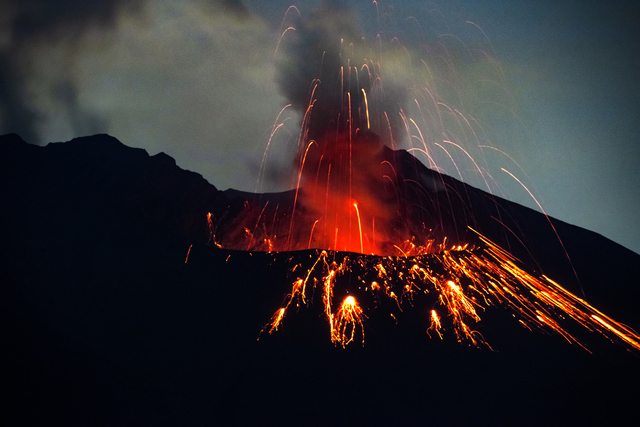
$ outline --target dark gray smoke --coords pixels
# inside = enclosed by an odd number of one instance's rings
[[[296,18],[291,25],[296,29],[287,33],[281,48],[283,56],[279,65],[279,85],[284,96],[304,116],[312,102],[312,107],[305,123],[308,139],[322,139],[325,135],[367,129],[367,118],[364,91],[367,95],[372,130],[382,135],[385,142],[389,143],[389,132],[398,133],[397,114],[405,100],[405,92],[396,88],[383,88],[375,40],[368,40],[357,26],[355,17],[341,1],[325,1],[309,18],[300,18],[291,13]],[[388,111],[389,123],[383,115]]]
[[[107,31],[114,26],[120,13],[139,13],[144,6],[145,0],[69,0],[52,2],[47,0],[11,0],[2,4],[5,15],[4,42],[0,47],[0,133],[16,132],[31,143],[40,143],[37,128],[41,114],[32,104],[27,86],[32,70],[32,51],[36,46],[47,45],[54,45],[60,42],[72,43],[82,37],[88,29],[98,29]],[[59,92],[60,100],[67,106],[77,111],[70,111],[79,120],[82,115],[77,110],[76,96],[72,84],[67,81],[52,90]],[[98,131],[100,127],[94,118],[91,119],[92,124],[86,125],[78,120],[78,125],[86,130]]]
[[[37,52],[63,44],[69,54],[57,59],[59,63],[53,65],[61,68],[64,73],[49,89],[58,105],[68,116],[75,136],[106,131],[106,122],[91,112],[81,110],[77,101],[77,90],[73,77],[73,67],[79,49],[78,43],[88,31],[100,31],[106,40],[123,15],[143,17],[146,4],[151,0],[67,0],[61,1],[39,0],[7,0],[2,2],[0,24],[0,134],[15,132],[31,143],[43,143],[37,129],[44,115],[35,105],[28,86],[36,71],[34,61]],[[249,13],[240,0],[207,0],[212,7],[233,13],[241,18]]]
[[[66,111],[75,134],[81,136],[102,133],[107,129],[107,124],[105,120],[98,116],[79,107],[77,90],[75,88],[73,82],[66,80],[57,83],[53,89],[54,95]]]
[[[25,80],[20,68],[15,63],[15,55],[9,51],[3,50],[0,54],[0,133],[4,134],[11,132],[17,133],[25,140],[31,142],[37,142],[37,135],[35,128],[39,115],[28,105],[24,88]]]

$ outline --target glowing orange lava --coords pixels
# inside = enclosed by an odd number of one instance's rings
[[[441,334],[442,328],[441,321],[435,309],[431,311],[431,323],[427,331],[427,332],[431,338],[431,333],[430,335],[429,331],[434,331],[442,340],[442,332]]]
[[[263,330],[275,331],[281,325],[287,309],[294,299],[301,305],[309,305],[313,301],[306,296],[309,292],[306,283],[322,283],[322,302],[329,325],[331,341],[344,347],[361,335],[363,345],[368,311],[374,313],[376,307],[362,307],[352,294],[342,300],[337,311],[333,313],[335,286],[341,286],[341,292],[348,289],[357,290],[365,297],[388,298],[400,310],[413,307],[415,295],[431,295],[440,309],[429,310],[427,335],[437,334],[442,340],[445,331],[451,330],[458,341],[491,348],[473,326],[481,321],[480,313],[490,306],[502,306],[511,310],[522,325],[529,329],[537,328],[557,333],[569,342],[589,350],[573,333],[567,319],[571,319],[590,331],[598,332],[613,342],[624,343],[640,351],[640,335],[627,326],[615,321],[545,276],[535,278],[516,264],[516,260],[507,252],[484,236],[478,235],[484,246],[469,249],[465,246],[443,249],[437,253],[409,257],[345,256],[340,263],[327,261],[336,254],[322,250],[304,276],[294,281],[286,305],[278,310]],[[447,313],[446,317],[440,317],[438,311]],[[393,311],[390,316],[397,322]],[[303,267],[299,263],[293,270]],[[352,279],[344,276],[347,271]]]
[[[364,346],[364,327],[362,322],[364,317],[363,311],[353,296],[347,296],[344,300],[335,315],[330,317],[331,329],[331,340],[335,343],[340,343],[343,347],[352,342],[353,342],[357,327],[359,326],[362,333],[362,343]]]
[[[309,97],[298,102],[302,120],[294,153],[291,198],[279,206],[247,201],[238,219],[227,228],[232,230],[222,237],[222,247],[252,251],[292,251],[316,249],[306,261],[295,264],[290,270],[291,290],[262,331],[273,332],[286,326],[285,318],[293,302],[297,312],[321,302],[333,345],[345,346],[360,338],[364,344],[365,329],[377,310],[389,310],[384,320],[402,321],[400,313],[422,303],[426,333],[445,339],[447,332],[460,342],[491,348],[475,327],[489,306],[507,307],[524,327],[557,333],[571,343],[586,347],[573,331],[577,325],[640,350],[640,336],[630,328],[611,319],[546,276],[534,277],[511,254],[478,232],[468,244],[469,231],[462,224],[477,224],[467,187],[453,183],[437,163],[442,159],[460,175],[466,169],[476,173],[492,198],[494,178],[473,157],[473,148],[490,148],[479,123],[442,97],[433,85],[435,68],[423,61],[430,74],[415,100],[416,114],[395,103],[390,107],[381,81],[386,69],[363,38],[362,49],[356,48],[357,40],[340,40],[339,68],[320,73],[309,82]],[[409,150],[427,157],[428,169],[409,154],[395,148],[408,140]],[[208,214],[209,242],[218,246],[215,220]],[[268,146],[283,123],[274,124]],[[445,46],[439,43],[441,56],[448,57]],[[519,179],[502,168],[529,192]],[[446,81],[458,89],[456,80]],[[376,42],[382,54],[382,39]],[[287,27],[281,37],[295,28]],[[359,57],[363,51],[372,57]],[[447,66],[445,78],[452,74]],[[492,218],[506,227],[500,218]]]

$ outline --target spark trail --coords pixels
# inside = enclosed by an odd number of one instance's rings
[[[379,309],[374,301],[390,300],[391,317],[396,318],[394,311],[410,309],[419,301],[431,306],[429,319],[425,319],[426,333],[431,337],[437,336],[442,340],[447,332],[458,341],[479,347],[491,347],[474,327],[480,322],[482,313],[489,307],[503,307],[511,311],[521,324],[528,329],[538,329],[558,334],[569,342],[590,351],[573,331],[579,325],[592,332],[598,333],[615,343],[623,343],[640,351],[640,335],[627,326],[617,322],[567,290],[546,276],[535,277],[518,265],[518,261],[505,250],[478,232],[481,244],[473,247],[446,247],[442,244],[436,252],[411,256],[387,257],[325,251],[317,252],[315,261],[303,276],[294,281],[291,293],[285,298],[286,304],[277,310],[271,320],[263,329],[272,333],[279,327],[294,297],[308,306],[314,303],[306,283],[323,283],[322,302],[331,341],[344,347],[360,336],[363,346],[367,316]],[[336,293],[347,295],[334,312]],[[303,264],[297,264],[293,270],[299,270]]]
[[[525,243],[503,222],[502,213],[509,215],[497,202],[492,190],[501,186],[473,154],[482,148],[493,148],[479,119],[463,114],[460,105],[469,103],[458,98],[469,86],[449,61],[438,59],[455,57],[442,42],[420,46],[432,57],[414,62],[410,50],[400,47],[397,37],[386,43],[376,37],[377,49],[370,49],[366,38],[337,36],[330,15],[319,17],[312,25],[295,28],[286,24],[277,45],[305,67],[300,70],[290,63],[288,70],[301,71],[318,70],[303,78],[294,72],[281,88],[302,118],[292,168],[292,201],[268,205],[247,202],[237,220],[223,226],[208,217],[210,243],[220,247],[253,251],[294,251],[315,248],[308,261],[294,265],[290,271],[291,289],[262,331],[271,334],[286,326],[292,305],[297,312],[321,303],[331,342],[344,347],[359,339],[363,344],[367,324],[376,311],[387,310],[396,323],[400,312],[420,306],[428,337],[451,337],[474,346],[492,348],[476,329],[488,307],[507,307],[524,327],[557,333],[569,342],[587,349],[577,326],[640,351],[640,336],[628,327],[613,320],[548,277],[531,274],[518,259],[485,236],[475,216],[477,200],[495,204],[489,216],[514,235],[527,251]],[[403,75],[419,75],[413,64],[424,64],[429,74],[411,84],[414,103],[383,89],[389,76],[400,70]],[[473,201],[467,186],[446,176],[447,168],[463,180],[462,171],[467,171],[489,191]],[[466,48],[470,61],[492,61],[490,52]],[[304,33],[313,49],[301,40],[288,47],[282,36],[292,37]],[[428,161],[429,170],[414,158],[409,151],[423,154]],[[391,149],[399,145],[408,145],[406,153]],[[284,123],[275,123],[267,149],[276,130]],[[301,82],[304,88],[297,88],[290,82]],[[329,7],[324,13],[341,13]],[[447,96],[449,86],[457,96]],[[322,55],[314,56],[320,46]]]

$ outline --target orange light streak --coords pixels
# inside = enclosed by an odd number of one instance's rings
[[[208,243],[220,248],[223,247],[218,243],[216,242],[215,229],[216,228],[213,223],[214,218],[210,211],[207,215],[207,221],[209,234],[208,239]]]
[[[453,145],[459,149],[469,158],[476,168],[486,185],[488,190],[492,195],[493,193],[491,187],[488,182],[485,176],[485,172],[483,172],[471,155],[462,147],[458,144],[448,140],[443,140],[443,142]]]
[[[270,335],[273,331],[277,331],[279,325],[284,317],[285,312],[285,308],[282,308],[276,312],[270,323],[271,325],[269,332]]]
[[[427,331],[427,332],[431,338],[431,333],[430,335],[429,331],[433,331],[438,334],[438,335],[442,340],[443,336],[441,332],[442,328],[442,327],[440,318],[437,313],[436,310],[431,310],[431,323]]]
[[[571,343],[589,349],[573,334],[570,320],[590,331],[600,333],[613,342],[622,342],[640,351],[640,336],[630,328],[608,317],[546,276],[534,277],[518,266],[514,257],[484,236],[476,232],[483,246],[456,245],[447,247],[445,243],[430,246],[430,252],[408,257],[358,256],[355,260],[345,256],[340,263],[327,263],[328,251],[321,251],[303,277],[294,281],[285,306],[277,311],[263,330],[275,331],[283,320],[286,310],[293,301],[308,306],[307,285],[312,280],[314,288],[321,277],[324,312],[329,323],[331,341],[344,347],[355,340],[356,329],[361,328],[364,344],[364,311],[352,294],[345,298],[336,313],[332,311],[335,286],[350,286],[351,280],[347,277],[357,277],[356,282],[360,284],[368,282],[372,285],[364,291],[394,301],[401,312],[408,303],[412,307],[418,295],[433,295],[430,300],[444,309],[449,315],[441,319],[436,309],[431,310],[427,334],[431,337],[433,332],[444,340],[445,322],[450,325],[457,340],[461,342],[467,341],[473,345],[490,347],[479,333],[472,329],[472,324],[482,321],[477,309],[485,309],[490,306],[504,306],[511,310],[519,323],[531,330],[537,328],[557,333]],[[302,268],[302,264],[296,264],[292,271]],[[389,315],[397,322],[394,313]],[[348,270],[350,275],[341,277]]]
[[[334,322],[335,326],[332,330],[332,342],[339,343],[344,347],[353,341],[358,324],[362,333],[362,343],[364,346],[364,328],[362,323],[364,316],[363,311],[353,296],[348,296],[343,301],[339,309],[336,313]]]
[[[354,202],[353,205],[355,208],[357,216],[359,229],[360,245],[360,253],[364,253],[363,247],[363,243],[362,230],[360,216],[358,206],[356,202]]]
[[[362,88],[362,91],[364,96],[366,113],[367,121],[367,129],[370,129],[370,124],[369,109],[368,105],[367,96],[364,88]]]
[[[296,189],[291,217],[290,223],[289,238],[288,246],[290,249],[291,243],[291,239],[293,228],[295,213],[300,186],[301,179],[304,166],[307,155],[310,148],[314,142],[312,139],[308,144],[301,162],[298,175],[298,179]]]
[[[275,54],[277,54],[279,46],[282,40],[282,39],[287,32],[291,30],[291,31],[295,31],[295,28],[293,27],[289,27],[283,31],[280,35],[278,39],[274,53]]]
[[[242,246],[249,250],[254,242],[269,250],[304,248],[308,227],[294,236],[295,226],[310,226],[307,249],[321,241],[330,249],[332,229],[335,229],[333,251],[353,250],[352,212],[348,203],[338,205],[341,211],[331,223],[330,202],[336,200],[332,181],[354,206],[357,217],[360,243],[360,253],[364,254],[364,238],[368,243],[368,250],[379,247],[375,233],[375,218],[371,223],[371,235],[363,234],[362,219],[369,224],[366,214],[375,214],[379,218],[378,233],[385,251],[392,252],[394,247],[401,256],[361,256],[332,253],[332,263],[327,251],[316,251],[316,257],[297,264],[290,269],[291,290],[263,330],[277,331],[291,303],[309,308],[320,293],[330,331],[331,341],[344,347],[354,341],[359,326],[364,344],[364,306],[369,316],[379,307],[404,309],[424,302],[430,313],[427,334],[435,333],[443,340],[445,330],[455,335],[457,341],[489,346],[474,328],[488,306],[506,306],[524,327],[532,330],[536,328],[558,334],[569,342],[587,348],[577,339],[573,328],[579,326],[640,350],[640,336],[630,328],[611,319],[546,276],[537,277],[527,272],[519,260],[478,232],[479,245],[458,244],[448,245],[445,237],[442,242],[433,240],[430,227],[437,228],[437,217],[432,225],[422,224],[425,234],[415,237],[413,228],[389,230],[388,219],[376,212],[384,207],[370,204],[357,175],[360,151],[356,141],[364,119],[356,88],[362,90],[368,130],[373,125],[377,134],[388,131],[383,141],[396,150],[396,140],[408,140],[412,146],[406,151],[423,153],[432,171],[445,171],[435,162],[441,155],[439,148],[448,156],[462,181],[461,166],[453,159],[468,158],[482,178],[490,193],[494,178],[477,164],[466,147],[490,148],[510,157],[498,149],[482,144],[482,126],[473,118],[468,119],[450,100],[442,97],[431,83],[439,79],[423,59],[429,77],[415,103],[422,116],[421,129],[411,115],[400,109],[388,112],[378,104],[382,86],[380,63],[371,58],[361,67],[354,65],[356,46],[351,42],[346,49],[340,41],[340,92],[339,105],[330,107],[336,113],[327,124],[326,133],[331,134],[329,127],[337,123],[335,140],[348,145],[339,151],[339,159],[332,164],[325,136],[311,135],[310,125],[315,108],[326,109],[323,97],[315,98],[321,80],[313,79],[311,92],[298,137],[298,173],[293,208],[278,218],[290,216],[279,234],[288,232],[285,246],[275,241],[275,226],[267,227],[258,223],[266,209],[266,204],[254,225],[241,224],[236,231],[246,230]],[[296,209],[308,189],[302,187],[307,181],[304,169],[316,172],[314,195],[326,177],[325,216],[302,217]],[[383,175],[381,180],[393,188],[399,206],[404,183],[424,188],[419,179],[413,180],[386,159],[381,164],[392,168],[393,174]],[[280,111],[273,125],[261,166],[262,171],[272,141],[288,119],[280,120],[288,105]],[[286,35],[295,28],[285,23],[289,13],[300,12],[292,5],[283,16],[274,56]],[[209,243],[217,246],[215,218],[208,213]],[[506,169],[501,168],[526,190],[546,216],[542,206],[523,183]],[[395,37],[390,42],[406,52],[407,61],[412,61],[408,51]],[[569,262],[570,258],[553,224],[547,216]],[[456,71],[449,57],[442,57],[449,70]],[[456,190],[442,181],[447,197]],[[334,294],[347,295],[339,305],[334,300]],[[354,198],[359,198],[365,217],[361,218],[358,205]],[[396,133],[395,126],[404,126],[405,136]],[[358,77],[366,68],[367,84]],[[400,323],[403,317],[389,313],[391,318]],[[453,120],[455,130],[447,129],[448,120]],[[322,292],[315,292],[315,285],[322,286]],[[338,241],[338,224],[343,231]],[[445,229],[441,216],[440,229]],[[379,3],[374,0],[377,14]],[[352,91],[356,97],[352,106]],[[352,83],[352,67],[355,79]]]
[[[308,246],[307,248],[310,249],[313,233],[314,230],[317,223],[318,223],[319,219],[315,221],[312,227],[309,239]]]
[[[574,275],[579,282],[578,277],[572,262],[568,253],[557,231],[550,218],[542,207],[541,205],[528,188],[515,176],[510,172],[504,168],[501,168],[501,170],[507,173],[521,185],[535,202],[545,216],[547,220],[554,232],[566,256],[573,271]],[[580,285],[581,291],[584,297],[584,291]]]
[[[259,185],[263,176],[266,165],[267,154],[270,150],[271,144],[275,135],[284,125],[284,123],[290,118],[286,118],[286,119],[279,123],[280,117],[285,110],[291,106],[291,104],[287,104],[281,109],[276,118],[264,151],[261,163],[260,170],[256,184],[256,194],[258,191]]]
[[[283,319],[285,314],[286,308],[280,308],[271,318],[269,322],[263,327],[258,336],[257,340],[260,341],[260,336],[265,329],[269,328],[268,334],[271,334],[278,329]]]

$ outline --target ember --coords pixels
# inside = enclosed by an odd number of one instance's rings
[[[488,306],[507,307],[524,327],[558,333],[569,342],[587,348],[574,334],[575,324],[640,350],[640,336],[628,327],[614,321],[546,276],[531,275],[523,263],[483,234],[475,224],[474,209],[464,191],[439,172],[436,151],[454,166],[461,178],[462,162],[482,179],[492,198],[490,182],[495,179],[478,165],[464,141],[448,129],[443,116],[454,117],[455,127],[475,137],[476,147],[488,147],[479,142],[474,122],[427,85],[418,90],[433,108],[415,101],[426,125],[434,128],[423,131],[411,115],[397,105],[389,110],[382,87],[387,67],[374,53],[365,58],[353,43],[342,39],[323,53],[323,61],[339,58],[334,73],[312,79],[306,106],[300,103],[302,118],[294,164],[295,177],[292,203],[247,202],[241,216],[220,233],[212,215],[208,216],[210,243],[226,248],[253,251],[290,251],[316,249],[312,260],[292,266],[292,288],[263,331],[276,332],[294,301],[296,311],[314,304],[316,287],[322,287],[321,302],[332,342],[344,347],[359,337],[363,345],[367,319],[380,307],[375,303],[387,299],[391,318],[397,322],[398,313],[418,305],[430,316],[424,321],[427,335],[452,335],[457,341],[492,348],[475,328]],[[406,151],[403,160],[392,148],[403,140],[410,140],[410,151],[423,154],[432,168],[428,170]],[[540,206],[526,186],[514,175],[502,168],[529,193]],[[549,221],[561,247],[565,248],[553,224]],[[492,218],[511,232],[500,218]],[[459,153],[462,161],[457,161],[451,150]],[[273,133],[283,125],[276,123]]]
[[[603,335],[613,342],[623,342],[640,351],[640,335],[628,327],[615,321],[545,276],[536,277],[526,272],[509,253],[482,235],[477,235],[483,243],[481,247],[443,249],[439,252],[409,257],[382,257],[321,251],[310,269],[293,283],[291,292],[286,298],[287,304],[278,310],[263,330],[275,331],[294,298],[306,306],[313,303],[307,283],[323,283],[322,302],[329,326],[331,341],[345,346],[353,341],[358,326],[361,332],[364,345],[365,312],[374,312],[376,307],[361,307],[353,295],[346,296],[336,313],[332,311],[336,283],[342,288],[341,292],[362,294],[363,300],[372,301],[384,298],[394,301],[398,311],[414,308],[415,295],[427,296],[422,301],[439,306],[441,310],[431,309],[427,332],[431,337],[431,331],[442,338],[444,331],[451,330],[458,341],[491,348],[481,335],[472,328],[482,319],[480,313],[491,306],[501,306],[511,310],[521,324],[529,329],[538,328],[559,334],[567,340],[588,350],[570,331],[578,325]],[[342,257],[341,263],[327,261],[330,257]],[[447,317],[441,318],[437,311],[447,312]],[[302,265],[298,264],[292,270],[301,269]]]

